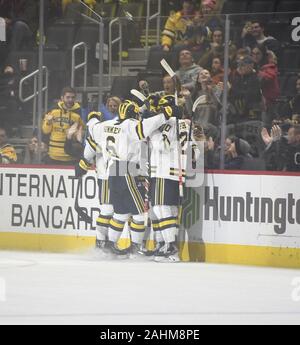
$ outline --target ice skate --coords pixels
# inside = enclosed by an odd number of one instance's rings
[[[118,248],[116,243],[109,241],[108,244],[109,249],[110,253],[114,256],[112,258],[116,259],[123,260],[128,258],[128,249],[126,249],[122,250]]]
[[[159,249],[155,255],[154,260],[156,262],[163,263],[161,262],[167,263],[167,262],[171,263],[180,262],[178,251],[178,250],[175,244],[173,243],[167,243]]]

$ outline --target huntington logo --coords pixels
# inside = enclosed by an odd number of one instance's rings
[[[200,220],[200,198],[199,194],[196,193],[194,189],[190,188],[186,188],[184,200],[183,205],[183,218],[182,216],[184,228],[188,230]]]
[[[0,42],[5,42],[6,40],[6,23],[4,19],[0,17]]]

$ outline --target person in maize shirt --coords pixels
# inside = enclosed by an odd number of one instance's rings
[[[9,144],[7,140],[8,140],[6,131],[5,129],[0,127],[0,164],[7,164],[16,163],[17,161],[17,155],[15,150],[12,145]]]
[[[75,102],[76,96],[75,90],[71,88],[64,88],[61,95],[61,100],[54,109],[47,113],[43,121],[42,130],[44,135],[48,136],[49,146],[48,156],[46,160],[46,164],[61,165],[73,165],[79,160],[65,152],[65,145],[67,137],[67,131],[76,123],[78,123],[80,127],[84,128],[84,124],[80,116],[80,104]]]

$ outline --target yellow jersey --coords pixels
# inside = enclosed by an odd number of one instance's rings
[[[78,112],[80,111],[80,106],[77,102],[71,109],[64,109],[64,102],[59,102],[58,107],[47,113],[53,117],[51,121],[49,121],[45,118],[43,122],[42,127],[43,134],[50,136],[49,141],[49,149],[48,154],[51,159],[65,162],[74,161],[74,157],[71,156],[66,153],[64,148],[67,137],[66,132],[76,121],[80,125],[84,127],[84,124]]]

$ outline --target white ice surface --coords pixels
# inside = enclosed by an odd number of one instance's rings
[[[292,296],[293,287],[292,282],[295,277],[300,277],[300,270],[290,270],[191,263],[167,264],[159,264],[151,262],[117,261],[99,261],[91,254],[53,254],[6,252],[0,252],[0,282],[5,282],[6,302],[0,302],[0,324],[96,324],[100,325],[137,324],[173,324],[177,325],[192,324],[279,324],[283,323],[300,324],[300,302],[293,301]]]

